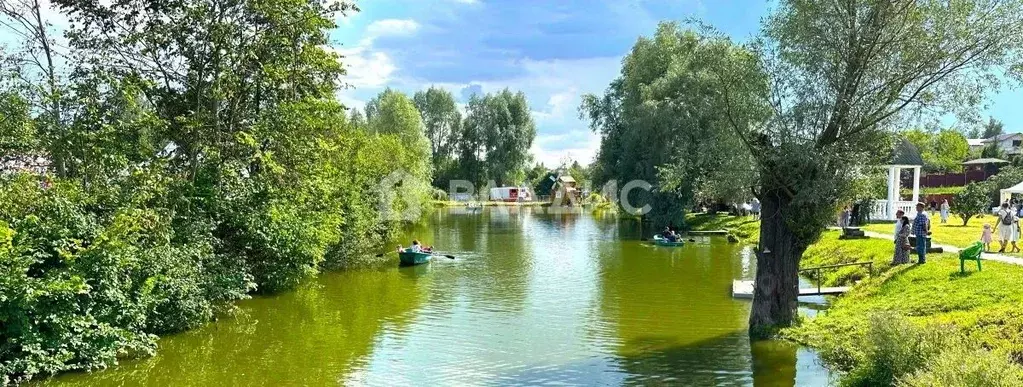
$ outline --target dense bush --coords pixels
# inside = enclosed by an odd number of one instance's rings
[[[155,335],[188,329],[213,319],[217,313],[254,290],[272,292],[295,287],[301,280],[323,268],[339,268],[367,262],[373,249],[402,218],[384,219],[383,212],[405,212],[428,197],[413,190],[412,196],[386,203],[372,186],[385,179],[390,170],[403,170],[400,142],[385,136],[345,130],[342,116],[332,123],[341,127],[307,155],[321,161],[317,165],[292,164],[285,158],[259,160],[262,170],[247,177],[217,169],[206,172],[220,184],[195,184],[170,177],[158,162],[125,175],[87,185],[79,181],[17,174],[0,179],[0,322],[0,373],[12,382],[68,370],[101,368],[116,362],[119,357],[151,354],[155,349]],[[426,186],[424,177],[417,185]]]
[[[111,365],[121,357],[153,353],[157,334],[180,331],[208,321],[253,291],[270,292],[288,289],[319,270],[363,263],[393,226],[414,218],[430,194],[431,152],[418,111],[407,97],[393,91],[375,105],[368,126],[348,121],[348,109],[337,101],[336,93],[345,71],[338,55],[327,47],[336,12],[354,9],[350,2],[287,1],[269,0],[248,6],[214,7],[202,2],[156,2],[129,0],[112,3],[57,1],[52,8],[71,21],[66,27],[67,41],[58,68],[5,68],[0,85],[0,156],[41,155],[51,162],[46,176],[0,173],[0,373],[3,384],[68,370],[90,370]],[[31,48],[6,59],[21,63],[37,53],[35,42],[20,42]],[[151,58],[160,58],[162,71],[151,71]],[[40,79],[38,72],[68,76]],[[8,12],[37,12],[38,8],[25,7]]]

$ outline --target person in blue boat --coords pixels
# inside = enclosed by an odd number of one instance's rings
[[[399,253],[403,252],[420,253],[432,253],[432,246],[424,246],[417,240],[413,240],[411,245],[408,249],[404,249],[400,244],[397,248]]]
[[[670,242],[677,242],[678,238],[678,236],[670,227],[666,227],[664,231],[662,232],[661,237]]]

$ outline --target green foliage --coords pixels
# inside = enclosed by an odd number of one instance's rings
[[[794,268],[805,250],[832,221],[834,204],[849,202],[850,187],[864,167],[884,164],[892,149],[892,132],[925,113],[935,118],[947,114],[975,116],[986,90],[998,88],[1007,69],[1023,61],[1023,37],[1013,33],[1023,22],[1023,0],[980,0],[940,2],[854,0],[822,6],[814,1],[781,1],[773,14],[765,19],[763,37],[750,44],[756,54],[754,62],[765,73],[768,92],[759,92],[760,77],[750,77],[744,66],[717,66],[724,101],[728,102],[723,114],[752,154],[759,173],[758,186],[766,213],[777,213],[782,221],[765,223],[763,234],[777,237],[762,242],[785,264],[758,265],[758,288],[781,286],[768,297],[755,298],[751,316],[751,326],[789,324],[794,318],[797,293],[788,281],[795,278]]]
[[[998,174],[989,177],[985,182],[989,187],[993,194],[997,195],[998,191],[1011,187],[1023,181],[1023,167],[1008,166],[1000,169]]]
[[[956,215],[963,219],[963,224],[965,227],[973,216],[989,213],[991,206],[991,192],[990,183],[986,182],[975,182],[969,184],[963,189],[955,194],[953,201],[956,205],[951,209]]]
[[[890,313],[872,315],[869,320],[863,351],[863,356],[842,379],[842,386],[893,386],[900,379],[924,367],[929,359],[937,355],[947,342],[947,333],[937,329],[924,330],[917,328],[900,316]]]
[[[998,387],[1016,387],[1023,386],[1023,370],[1006,356],[1001,356],[986,350],[957,343],[941,351],[939,355],[928,361],[927,365],[899,381],[899,386]]]
[[[641,37],[624,60],[621,73],[603,96],[585,95],[581,109],[593,130],[601,134],[601,145],[591,175],[596,187],[614,179],[621,185],[635,179],[647,181],[657,187],[654,193],[642,193],[638,189],[630,200],[636,208],[650,203],[654,207],[650,214],[656,225],[682,224],[681,213],[698,199],[729,199],[736,193],[750,193],[752,176],[751,159],[723,118],[724,103],[718,90],[721,86],[712,70],[721,67],[743,67],[751,84],[762,78],[749,64],[750,53],[721,36],[684,29],[677,23],[661,23],[653,37]]]
[[[723,230],[747,243],[755,244],[759,241],[760,233],[760,222],[750,217],[742,217],[729,215],[726,213],[713,213],[709,214],[701,213],[690,213],[685,215],[685,226],[688,230],[699,231],[716,231]]]
[[[425,127],[425,133],[431,144],[432,152],[433,168],[435,172],[434,185],[438,186],[439,181],[451,179],[442,172],[450,168],[461,131],[462,118],[457,108],[454,97],[447,90],[430,86],[426,91],[416,92],[413,97],[414,104],[420,113]]]
[[[0,155],[21,154],[32,152],[36,147],[35,125],[30,114],[30,105],[22,96],[16,93],[6,92],[8,93],[0,93]]]
[[[839,240],[840,232],[832,231],[823,233],[820,239],[807,248],[800,262],[800,267],[815,267],[860,262],[873,262],[873,269],[876,273],[887,270],[891,265],[894,253],[894,243],[888,240],[871,238],[871,239]],[[861,266],[848,266],[821,272],[819,280],[823,286],[849,286],[870,276],[869,268]],[[887,225],[889,234],[893,232],[894,225]]]
[[[993,117],[989,117],[988,123],[984,126],[982,136],[981,138],[988,139],[998,136],[1004,133],[1004,125],[1001,121],[997,120]]]
[[[506,89],[500,92],[480,97],[474,95],[468,103],[466,119],[462,125],[458,147],[459,160],[462,176],[471,181],[479,187],[492,180],[499,185],[520,184],[525,177],[525,169],[529,160],[528,152],[536,135],[536,130],[528,103],[523,92],[514,93]]]
[[[430,193],[431,152],[418,111],[408,97],[389,91],[374,101],[369,121],[348,112],[334,97],[343,68],[336,54],[324,49],[337,10],[350,9],[351,4],[282,0],[238,4],[126,0],[106,5],[93,2],[55,1],[57,8],[72,20],[68,33],[70,75],[54,88],[67,94],[41,105],[27,93],[35,85],[6,83],[0,94],[0,153],[37,151],[54,161],[53,176],[0,176],[0,370],[4,381],[18,382],[66,370],[92,370],[109,366],[122,357],[153,354],[157,334],[176,332],[204,324],[250,293],[290,289],[315,272],[369,262],[373,249],[400,223],[416,218]]]
[[[952,129],[945,129],[937,132],[914,130],[905,132],[906,138],[920,150],[925,169],[929,171],[952,172],[958,172],[962,170],[962,162],[969,157],[969,145],[964,134]]]

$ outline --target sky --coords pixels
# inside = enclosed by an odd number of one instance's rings
[[[770,10],[770,0],[355,0],[362,11],[338,16],[338,27],[330,33],[331,45],[344,56],[343,61],[348,71],[345,81],[349,86],[338,93],[339,99],[350,107],[363,107],[366,101],[388,87],[410,94],[434,86],[448,89],[463,105],[472,94],[495,92],[505,88],[526,93],[538,131],[531,152],[536,160],[554,168],[567,159],[590,163],[599,147],[600,137],[590,130],[587,121],[579,118],[578,108],[584,93],[601,94],[619,73],[622,59],[639,37],[652,35],[659,21],[697,18],[715,27],[738,41],[745,41],[759,30],[760,21]],[[1003,121],[1008,132],[1023,132],[1023,90],[1004,89],[992,94],[990,107],[983,113]],[[67,20],[49,7],[49,0],[42,0],[45,17],[55,26],[52,36],[59,38]],[[17,39],[9,31],[0,30],[0,44],[11,45]]]
[[[356,2],[361,12],[340,18],[339,28],[331,33],[332,43],[345,57],[349,87],[338,94],[348,107],[360,107],[387,86],[410,94],[432,86],[447,88],[463,104],[471,94],[499,91],[505,87],[526,93],[537,128],[537,136],[531,150],[536,160],[552,168],[567,159],[591,162],[601,141],[578,116],[581,95],[589,93],[601,94],[619,73],[622,59],[639,36],[651,36],[659,21],[698,18],[726,33],[738,41],[745,41],[759,30],[760,19],[768,13],[771,5],[765,0],[364,0]],[[1023,132],[1023,91],[1006,89],[992,95],[992,103],[985,113],[1005,122],[1006,131]]]

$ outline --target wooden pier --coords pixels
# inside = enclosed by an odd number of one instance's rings
[[[799,291],[799,296],[839,295],[848,292],[852,287],[813,287],[811,288],[801,288]],[[742,299],[752,299],[754,291],[754,281],[734,280],[732,286],[732,297]]]

